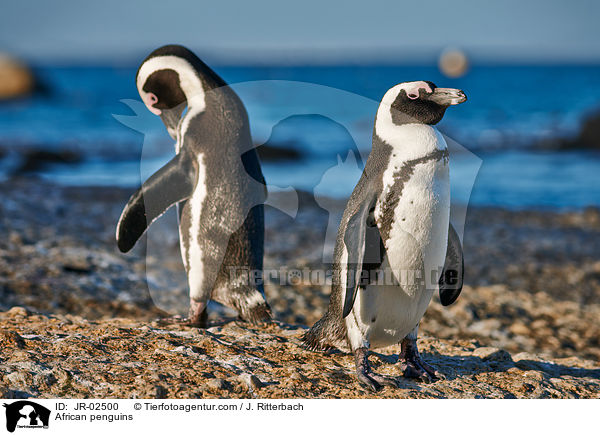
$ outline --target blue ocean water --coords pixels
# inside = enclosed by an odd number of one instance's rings
[[[577,208],[600,204],[600,154],[592,152],[538,152],[531,146],[541,140],[575,135],[584,117],[600,107],[600,66],[474,66],[467,75],[459,79],[444,78],[435,67],[415,66],[236,66],[214,68],[242,97],[248,110],[255,143],[296,148],[305,157],[295,162],[265,162],[264,170],[268,183],[317,191],[321,194],[343,197],[350,193],[370,148],[370,137],[377,103],[388,88],[399,82],[413,80],[431,80],[440,86],[461,88],[468,94],[469,102],[449,109],[439,129],[458,144],[452,156],[452,176],[460,200],[479,205],[495,205],[516,208],[532,207]],[[135,117],[135,107],[120,100],[139,100],[134,82],[135,68],[92,67],[37,67],[36,72],[47,91],[31,98],[0,104],[0,145],[4,150],[45,149],[74,149],[86,156],[79,164],[45,166],[40,175],[60,183],[79,185],[111,185],[134,186],[165,162],[173,152],[172,143],[159,120],[145,110]],[[355,161],[346,161],[350,150],[355,151]],[[341,163],[349,165],[345,170],[332,171]],[[481,168],[475,180],[473,169],[480,164]],[[115,119],[114,114],[120,115],[127,126]]]

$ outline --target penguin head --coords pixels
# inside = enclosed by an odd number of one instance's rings
[[[389,111],[392,123],[396,125],[420,123],[421,124],[435,125],[442,119],[446,109],[450,106],[459,104],[465,102],[467,98],[463,91],[458,89],[444,88],[439,88],[433,83],[429,81],[413,81],[398,84],[387,91],[382,100],[379,110]]]
[[[175,128],[186,107],[193,107],[196,113],[202,113],[206,108],[206,94],[211,90],[225,85],[224,81],[192,52],[183,46],[175,45],[167,45],[153,51],[142,63],[137,72],[136,83],[138,91],[144,103],[151,112],[160,116],[170,130]]]

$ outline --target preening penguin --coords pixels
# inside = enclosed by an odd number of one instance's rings
[[[189,50],[181,46],[171,45],[156,49],[144,60],[137,73],[136,82],[140,96],[149,110],[160,117],[175,141],[176,156],[147,180],[130,199],[123,211],[117,226],[117,244],[122,253],[130,250],[152,222],[173,205],[178,204],[180,243],[182,256],[190,289],[190,307],[189,324],[203,327],[206,322],[206,306],[210,298],[237,310],[243,320],[258,322],[270,319],[270,309],[265,300],[262,282],[249,280],[249,271],[262,272],[263,260],[265,184],[257,154],[253,147],[246,110],[238,96],[221,78]]]
[[[401,343],[400,357],[404,376],[429,381],[437,379],[439,374],[421,359],[416,344],[419,323],[435,290],[439,289],[442,304],[448,305],[455,301],[462,288],[463,266],[462,250],[459,239],[449,220],[450,208],[449,159],[446,141],[434,126],[440,121],[448,107],[466,101],[464,93],[457,89],[437,88],[432,82],[419,81],[398,84],[386,92],[378,108],[374,128],[372,149],[361,177],[348,202],[339,228],[335,247],[331,298],[327,313],[305,334],[304,341],[308,348],[320,350],[334,347],[354,352],[358,379],[362,384],[376,391],[383,385],[397,386],[397,380],[372,372],[368,360],[369,349]]]

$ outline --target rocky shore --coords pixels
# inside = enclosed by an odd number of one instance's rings
[[[327,307],[329,287],[299,280],[287,283],[268,281],[265,289],[277,322],[256,328],[238,321],[217,322],[232,315],[230,311],[213,305],[211,315],[213,326],[206,331],[160,326],[152,320],[164,315],[184,312],[187,305],[187,290],[181,267],[173,216],[169,214],[131,254],[119,254],[114,243],[114,226],[130,191],[117,188],[61,187],[29,177],[2,182],[3,200],[0,206],[0,361],[0,396],[8,397],[375,397],[361,389],[354,380],[352,356],[341,353],[326,355],[301,350],[298,340],[305,327],[317,320]],[[466,286],[457,304],[445,309],[434,299],[422,323],[420,346],[425,358],[445,375],[447,379],[427,386],[406,380],[400,390],[385,389],[376,397],[600,397],[600,211],[595,209],[573,212],[511,211],[500,209],[470,209],[465,231]],[[288,270],[322,268],[323,243],[328,216],[308,195],[301,195],[299,215],[294,219],[271,207],[267,210],[265,269]],[[381,349],[370,358],[381,373],[401,375],[397,361],[398,348]]]
[[[360,398],[375,396],[358,386],[355,380],[353,356],[344,353],[321,354],[302,349],[300,342],[304,327],[277,322],[259,328],[233,321],[204,330],[175,327],[163,328],[156,324],[121,318],[109,320],[91,321],[72,315],[34,315],[19,306],[0,315],[2,326],[0,341],[2,345],[0,395],[11,398],[35,396],[45,398],[60,397],[96,398],[100,397],[143,398]],[[441,340],[426,336],[418,341],[423,354],[446,378],[430,385],[402,379],[400,389],[385,388],[376,397],[391,398],[566,398],[600,397],[600,369],[594,363],[573,357],[549,361],[525,352],[512,355],[502,349],[481,346],[474,340]],[[370,356],[375,369],[382,373],[399,376],[398,347],[391,347]]]

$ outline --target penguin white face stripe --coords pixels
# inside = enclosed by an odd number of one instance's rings
[[[409,82],[398,85],[399,89],[404,89],[409,99],[417,99],[420,94],[420,89],[424,89],[427,93],[431,93],[432,90],[429,84],[423,81],[418,81],[414,82]]]
[[[430,85],[426,82],[422,81],[416,81],[414,82],[409,82],[401,83],[389,89],[384,96],[380,104],[380,107],[384,105],[391,106],[398,96],[401,90],[404,90],[410,99],[417,99],[419,96],[420,89],[424,89],[425,91],[429,93],[433,92]]]
[[[175,56],[156,56],[143,63],[138,73],[137,80],[137,86],[139,94],[146,105],[155,115],[158,109],[151,107],[153,94],[145,92],[142,88],[152,73],[161,70],[173,70],[178,74],[181,88],[186,97],[188,103],[188,107],[194,107],[198,114],[205,110],[205,92],[201,80],[195,72],[193,66],[183,58]]]

